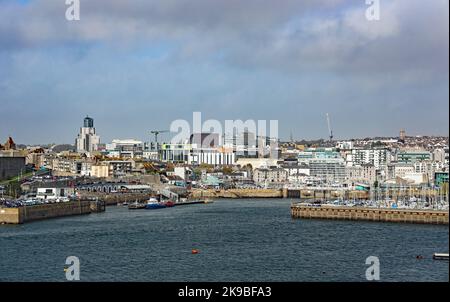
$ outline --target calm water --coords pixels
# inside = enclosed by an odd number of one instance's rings
[[[66,257],[74,255],[81,259],[81,281],[365,281],[365,258],[372,255],[380,257],[382,281],[449,281],[449,266],[447,261],[434,261],[431,257],[434,252],[448,252],[449,240],[448,226],[442,226],[317,220],[294,220],[290,218],[290,200],[219,200],[212,204],[186,206],[160,210],[139,210],[131,211],[122,207],[108,207],[106,213],[55,219],[14,226],[0,226],[0,281],[65,281],[64,265]],[[199,249],[200,253],[195,255],[190,254],[193,248]],[[415,259],[418,254],[425,256],[423,260]]]

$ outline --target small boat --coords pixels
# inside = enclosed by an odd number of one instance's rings
[[[174,207],[175,203],[174,202],[169,200],[169,201],[162,202],[162,204],[163,204],[167,207]]]
[[[433,255],[433,259],[436,260],[449,260],[449,254],[447,253],[434,253]]]
[[[154,202],[149,202],[145,205],[145,209],[159,209],[166,208],[166,205],[164,203]]]
[[[168,207],[162,202],[160,202],[154,197],[150,197],[146,205],[145,204],[145,209],[159,209]]]
[[[146,204],[140,203],[139,204],[136,200],[135,202],[129,205],[128,204],[128,209],[132,210],[139,209],[144,209],[146,208]]]

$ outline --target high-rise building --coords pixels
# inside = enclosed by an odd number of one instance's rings
[[[87,116],[84,120],[83,127],[80,128],[80,133],[79,133],[75,143],[77,152],[89,152],[96,151],[100,142],[100,136],[96,135],[96,131],[94,127],[94,120]]]

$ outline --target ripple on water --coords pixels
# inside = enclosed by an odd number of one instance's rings
[[[66,257],[73,255],[80,257],[81,267],[81,279],[85,281],[365,281],[365,258],[372,255],[380,257],[382,281],[448,281],[448,262],[431,260],[433,252],[448,252],[448,227],[442,226],[318,220],[293,220],[290,216],[290,200],[267,199],[263,200],[220,200],[208,205],[193,205],[153,211],[142,210],[130,211],[123,207],[108,207],[105,213],[46,220],[17,226],[0,226],[0,281],[64,281],[64,266]],[[190,254],[193,247],[201,252],[196,255]],[[425,255],[424,260],[416,260],[415,255]]]

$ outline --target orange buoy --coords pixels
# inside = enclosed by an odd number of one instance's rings
[[[192,249],[191,253],[194,254],[198,254],[199,252],[200,251],[196,249]]]

